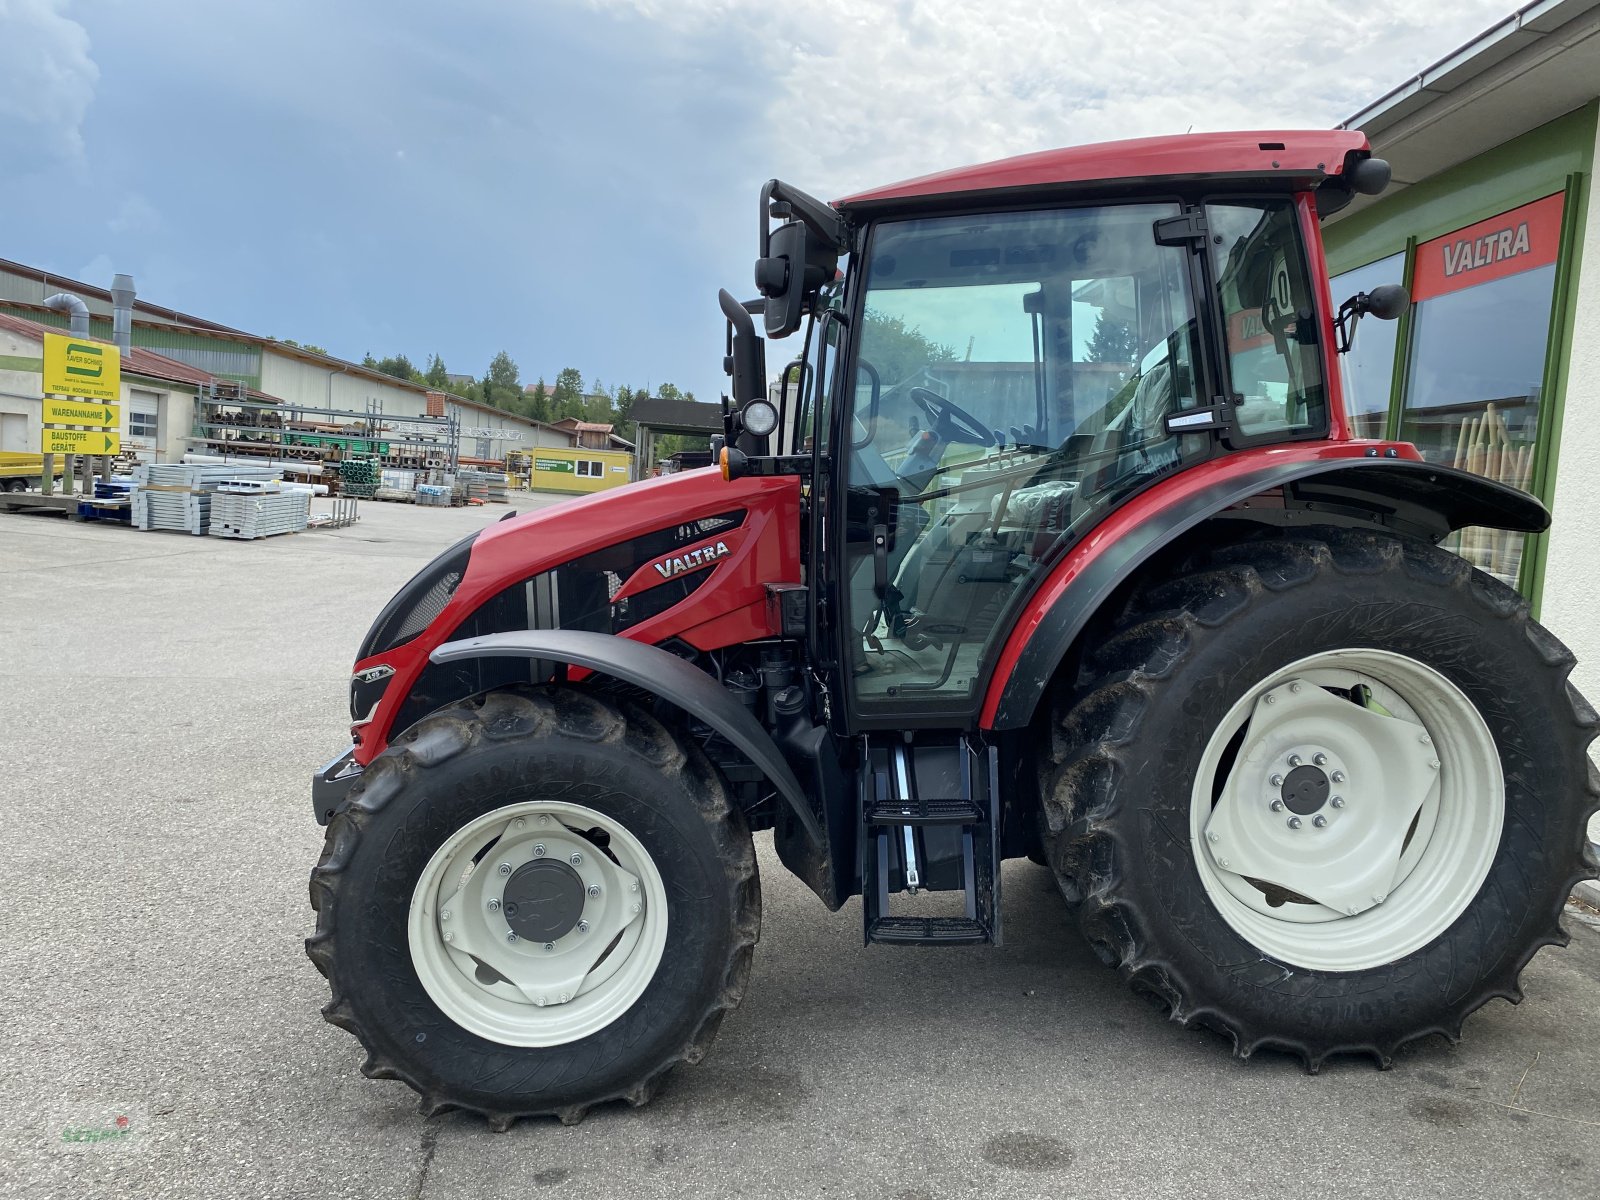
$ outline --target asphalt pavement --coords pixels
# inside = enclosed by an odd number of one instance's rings
[[[1493,1002],[1470,1020],[1459,1048],[1434,1039],[1405,1051],[1392,1071],[1336,1060],[1315,1078],[1277,1054],[1237,1062],[1215,1035],[1185,1031],[1126,990],[1073,933],[1045,870],[1022,861],[1005,868],[1005,946],[927,951],[861,946],[859,907],[829,915],[759,839],[765,918],[749,992],[702,1065],[678,1071],[649,1108],[600,1108],[579,1126],[524,1121],[503,1135],[458,1114],[423,1121],[402,1084],[364,1080],[356,1041],[319,1017],[327,988],[301,949],[312,924],[305,883],[323,839],[308,804],[308,774],[344,744],[347,668],[366,625],[393,591],[442,546],[505,509],[444,510],[365,503],[359,526],[247,543],[0,515],[0,864],[0,1196],[52,1197],[878,1197],[895,1200],[971,1197],[1597,1197],[1600,1187],[1600,930],[1571,913],[1572,947],[1541,952],[1524,975],[1525,1003]]]

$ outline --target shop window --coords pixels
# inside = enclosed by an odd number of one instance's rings
[[[1418,246],[1414,280],[1413,345],[1402,414],[1401,439],[1415,443],[1428,461],[1467,470],[1525,490],[1530,489],[1540,415],[1563,198],[1556,194]],[[1521,567],[1523,535],[1470,528],[1457,534],[1448,545],[1473,563],[1515,586]]]
[[[1369,319],[1359,321],[1352,349],[1341,358],[1345,406],[1352,436],[1360,438],[1381,438],[1386,435],[1400,322]],[[1399,253],[1334,277],[1331,281],[1332,303],[1337,306],[1350,297],[1386,284],[1403,283],[1405,254]]]

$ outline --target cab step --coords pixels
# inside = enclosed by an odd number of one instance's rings
[[[1000,851],[997,753],[994,748],[977,745],[965,738],[930,741],[899,734],[877,739],[863,738],[860,786],[864,942],[901,945],[1000,944]],[[924,916],[891,911],[891,895],[915,896],[924,891],[963,894],[963,915]]]

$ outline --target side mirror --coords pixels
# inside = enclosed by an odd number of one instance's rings
[[[830,273],[838,255],[824,250],[801,221],[789,221],[778,227],[770,236],[767,254],[755,262],[755,282],[758,290],[767,300],[764,317],[766,337],[779,340],[795,332],[802,322],[806,300],[815,294],[827,277],[823,263],[826,258]]]
[[[1384,320],[1394,320],[1404,313],[1411,303],[1409,294],[1404,286],[1393,284],[1374,287],[1371,292],[1358,293],[1341,304],[1335,321],[1338,337],[1338,353],[1346,353],[1351,348],[1359,319],[1365,314]]]
[[[1364,312],[1382,320],[1395,320],[1410,306],[1410,297],[1404,286],[1393,284],[1378,286],[1365,295]]]

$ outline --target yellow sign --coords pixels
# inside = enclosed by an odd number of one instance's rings
[[[106,431],[47,428],[42,428],[41,445],[42,454],[114,455],[120,452],[120,434]]]
[[[120,353],[117,346],[59,334],[44,334],[43,392],[64,394],[100,400],[117,400],[120,395]]]
[[[121,406],[106,403],[63,400],[46,397],[42,402],[42,422],[46,424],[70,424],[114,428],[120,425]]]

